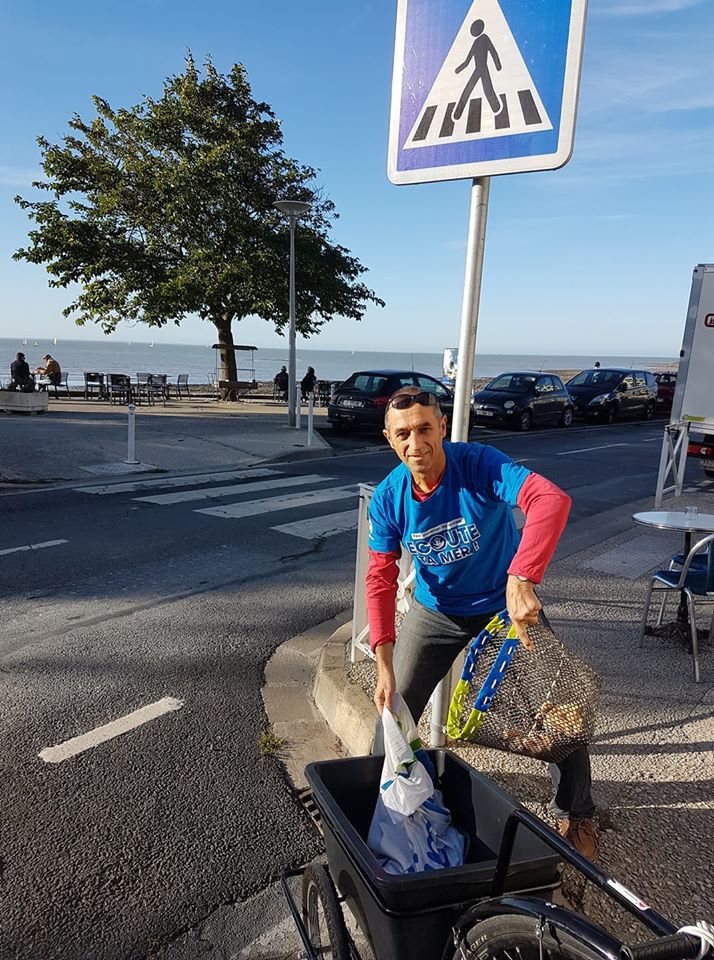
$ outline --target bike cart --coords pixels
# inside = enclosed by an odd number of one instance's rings
[[[377,960],[613,960],[685,960],[705,955],[707,945],[699,936],[682,933],[640,899],[575,851],[572,846],[485,776],[445,749],[428,750],[437,774],[435,784],[442,792],[455,824],[468,838],[465,863],[459,867],[395,876],[385,872],[367,846],[366,839],[379,790],[382,757],[359,757],[311,763],[305,773],[322,821],[328,868],[316,863],[284,873],[282,885],[308,960],[361,960],[345,924],[340,902],[348,906]],[[548,901],[560,882],[559,865],[566,860],[659,937],[630,947],[588,920]],[[298,904],[289,883],[292,878],[302,877],[302,904]]]

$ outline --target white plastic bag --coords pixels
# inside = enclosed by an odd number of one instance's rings
[[[368,845],[386,872],[394,874],[411,873],[462,865],[464,853],[464,838],[451,823],[450,813],[444,805],[441,793],[433,787],[434,772],[428,756],[422,747],[410,711],[399,695],[395,694],[393,701],[394,712],[384,709],[382,715],[385,755],[380,790],[368,837]]]

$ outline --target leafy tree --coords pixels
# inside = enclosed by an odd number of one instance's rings
[[[14,253],[14,259],[46,265],[52,287],[81,286],[78,296],[63,312],[79,325],[93,321],[109,334],[121,320],[139,321],[158,328],[194,313],[214,324],[222,348],[233,347],[232,323],[253,314],[267,320],[281,333],[288,323],[289,228],[284,218],[272,207],[275,200],[286,196],[311,203],[311,212],[300,220],[296,233],[296,320],[299,333],[311,335],[336,315],[360,320],[369,302],[385,305],[359,278],[367,269],[345,248],[329,241],[329,229],[337,215],[333,204],[315,184],[316,171],[286,156],[279,122],[268,103],[254,101],[244,66],[234,65],[228,75],[220,74],[209,59],[201,76],[190,54],[184,72],[165,81],[162,99],[147,98],[130,109],[113,109],[103,98],[93,96],[97,116],[88,123],[75,114],[69,122],[70,133],[57,145],[38,137],[46,180],[33,185],[51,197],[35,201],[15,197],[37,227],[29,232],[30,245]],[[229,349],[220,349],[223,379],[237,380],[235,354]]]

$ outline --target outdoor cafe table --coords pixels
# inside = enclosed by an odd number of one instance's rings
[[[633,520],[637,523],[663,530],[678,531],[684,533],[683,552],[685,560],[691,549],[693,534],[707,534],[714,533],[714,514],[694,513],[690,514],[682,511],[653,511],[633,514]],[[647,627],[647,634],[658,635],[676,636],[688,644],[691,636],[690,631],[686,598],[685,592],[681,591],[675,624],[667,624],[660,627]]]

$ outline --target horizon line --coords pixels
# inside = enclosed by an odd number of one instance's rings
[[[582,352],[563,353],[494,351],[480,352],[476,351],[475,356],[561,357],[584,358],[591,355],[596,358],[619,357],[635,357],[651,359],[668,359],[668,355],[644,354],[624,350],[619,353],[605,353],[595,350],[582,350]],[[353,350],[349,348],[325,348],[308,346],[297,346],[298,353],[302,350],[309,350],[314,352],[358,354],[392,354],[414,356],[425,356],[440,355],[447,349],[456,351],[459,347],[446,347],[430,350],[388,349],[380,350]],[[58,346],[62,343],[76,343],[107,344],[107,339],[56,338],[57,344],[51,343],[55,338],[28,336],[21,339],[13,337],[0,337],[0,342],[13,342],[22,345],[22,339],[33,340],[45,342],[49,339],[52,346]],[[211,344],[195,342],[176,343],[176,342],[158,342],[161,347],[202,347],[212,349]],[[122,340],[113,343],[127,345],[139,345],[148,346],[157,341],[145,340]],[[282,350],[281,346],[258,346],[255,350]],[[669,358],[678,362],[679,357],[674,353]]]

